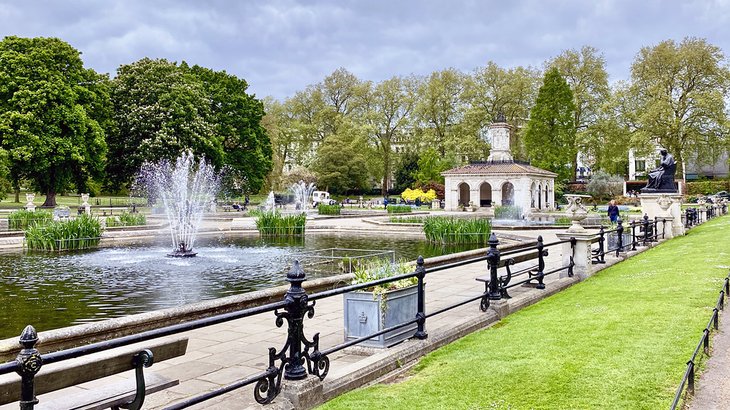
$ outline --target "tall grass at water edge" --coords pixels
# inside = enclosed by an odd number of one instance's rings
[[[461,244],[472,243],[485,244],[488,242],[492,227],[491,222],[487,219],[481,219],[469,218],[471,219],[440,216],[426,218],[423,224],[423,229],[427,239],[432,242],[436,242],[446,244]]]
[[[522,219],[523,211],[521,207],[517,206],[509,205],[503,206],[496,206],[494,211],[495,211],[494,219]]]
[[[38,210],[34,212],[26,210],[18,210],[8,214],[8,220],[9,230],[26,230],[28,227],[36,225],[44,225],[52,221],[53,217],[52,213],[48,211]]]
[[[392,223],[399,223],[418,224],[422,224],[426,218],[427,217],[419,216],[400,217],[398,216],[393,216],[389,217],[389,222]]]
[[[25,240],[28,250],[54,251],[62,251],[86,249],[98,246],[103,229],[98,218],[87,215],[82,215],[77,218],[65,221],[54,221],[50,222],[46,225],[35,225],[28,228],[25,233]]]
[[[319,204],[317,207],[318,213],[321,215],[340,215],[341,213],[341,206],[339,205],[331,205]]]
[[[124,212],[117,216],[111,216],[106,218],[106,226],[109,227],[138,226],[142,226],[146,225],[146,216],[141,213],[130,213]]]
[[[292,236],[304,234],[306,222],[306,214],[281,215],[277,210],[262,212],[256,218],[256,227],[260,234],[266,236]]]
[[[412,207],[408,205],[388,205],[387,208],[387,212],[390,213],[408,213],[412,212]]]

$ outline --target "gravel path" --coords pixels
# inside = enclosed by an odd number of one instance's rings
[[[708,361],[706,369],[701,375],[696,384],[696,394],[687,407],[691,410],[719,410],[730,409],[730,305],[726,305],[726,309],[720,312],[720,318],[719,331],[713,334],[711,341],[712,355]]]

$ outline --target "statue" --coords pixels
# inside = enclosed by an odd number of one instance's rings
[[[666,149],[660,149],[661,158],[660,167],[649,172],[648,177],[648,181],[646,187],[642,189],[642,192],[660,191],[667,192],[677,192],[674,183],[674,176],[676,169],[676,163],[672,155],[668,153]]]

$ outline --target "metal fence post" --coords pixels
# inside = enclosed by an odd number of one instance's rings
[[[544,245],[543,238],[540,234],[537,239],[538,243],[537,242],[538,260],[538,270],[536,274],[538,278],[538,284],[536,285],[536,289],[545,289],[545,284],[543,283],[544,277],[544,270],[545,266],[544,257],[547,251],[544,251]]]
[[[490,271],[489,294],[488,296],[490,300],[501,300],[501,295],[497,270],[500,262],[500,251],[496,248],[499,243],[494,232],[492,232],[488,241],[489,247],[487,254],[488,267]]]
[[[603,225],[601,225],[599,233],[599,253],[597,263],[601,264],[605,263],[605,233]]]
[[[303,319],[307,309],[307,305],[308,297],[305,291],[301,286],[302,282],[306,280],[306,276],[298,261],[295,261],[291,269],[287,274],[286,280],[291,284],[285,296],[286,307],[284,309],[288,315],[287,343],[289,346],[289,354],[287,366],[285,367],[284,376],[286,380],[299,380],[307,377],[307,369],[303,366],[304,360],[302,353]]]
[[[619,218],[617,221],[618,225],[616,229],[616,232],[618,236],[617,247],[616,252],[616,256],[617,258],[622,250],[623,252],[623,234],[624,230],[623,223],[622,219]]]
[[[425,313],[425,292],[424,281],[425,273],[424,260],[422,256],[419,256],[417,260],[416,275],[418,282],[417,309],[418,328],[414,336],[416,338],[422,340],[427,338],[427,334],[425,330],[425,322],[426,318]]]
[[[636,250],[637,241],[636,232],[636,228],[637,226],[636,221],[631,221],[630,224],[632,231],[632,251],[635,250]]]
[[[20,410],[33,410],[38,401],[35,396],[34,381],[35,376],[42,366],[42,359],[39,352],[35,347],[38,340],[37,332],[32,325],[27,325],[20,336],[19,343],[23,348],[19,353],[16,359],[19,367],[15,370],[21,377]]]
[[[649,232],[650,230],[650,226],[648,214],[643,215],[643,222],[642,222],[644,233],[643,244],[646,245],[649,241],[650,243],[650,236]]]

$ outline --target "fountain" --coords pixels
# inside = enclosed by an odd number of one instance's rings
[[[203,214],[210,206],[214,199],[219,186],[219,177],[211,165],[207,164],[204,158],[196,163],[194,156],[188,151],[180,155],[174,163],[163,161],[156,164],[145,164],[140,173],[140,177],[150,192],[152,196],[162,201],[169,224],[173,247],[173,251],[167,256],[176,257],[192,257],[197,255],[193,249],[196,234],[200,225]]]
[[[291,185],[290,189],[294,195],[295,204],[296,204],[295,208],[303,213],[307,213],[310,204],[312,200],[312,194],[316,188],[313,182],[308,184],[301,180],[299,182]]]
[[[267,198],[264,203],[264,211],[269,212],[273,211],[275,208],[275,196],[273,191],[270,191],[269,196],[268,194]]]

